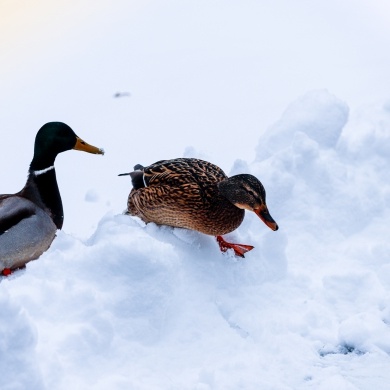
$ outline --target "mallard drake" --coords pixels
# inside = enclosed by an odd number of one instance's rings
[[[222,251],[232,248],[237,256],[244,257],[244,253],[254,248],[253,246],[226,242],[222,236],[237,229],[243,221],[245,209],[255,212],[268,227],[276,231],[278,226],[271,216],[266,205],[266,195],[264,187],[258,179],[252,175],[246,174],[235,175],[229,178],[218,166],[203,160],[191,158],[179,158],[159,161],[146,167],[136,165],[133,172],[123,174],[119,176],[130,175],[133,187],[128,198],[126,214],[139,217],[146,223],[151,222],[162,225],[166,225],[194,230],[216,237]]]
[[[0,272],[4,275],[8,275],[12,270],[22,267],[28,262],[37,258],[48,249],[55,236],[57,230],[62,228],[64,215],[61,198],[57,183],[54,162],[57,155],[62,152],[72,149],[83,151],[95,154],[104,154],[103,150],[88,144],[78,137],[68,125],[60,122],[50,122],[41,127],[36,136],[33,159],[30,165],[26,185],[19,193],[8,195],[0,195]]]

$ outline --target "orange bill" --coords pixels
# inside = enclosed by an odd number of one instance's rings
[[[76,137],[76,143],[73,149],[90,153],[95,154],[104,154],[104,150],[96,147],[87,143],[78,137]]]
[[[254,211],[267,226],[274,231],[278,230],[278,226],[277,224],[271,216],[265,204],[263,204],[258,208],[254,210]]]

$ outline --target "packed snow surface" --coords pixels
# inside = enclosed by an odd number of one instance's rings
[[[102,215],[96,230],[86,239],[60,230],[50,249],[25,269],[0,281],[0,389],[85,389],[254,390],[291,389],[386,390],[390,381],[390,169],[390,104],[385,102],[353,113],[347,104],[324,89],[307,93],[290,104],[278,120],[259,136],[254,161],[237,160],[228,174],[251,173],[261,180],[267,191],[267,204],[280,229],[273,233],[253,214],[247,212],[244,224],[228,237],[233,241],[254,245],[255,249],[241,259],[220,252],[214,238],[196,232],[144,223],[138,219],[117,213]],[[92,189],[86,196],[85,202],[94,201],[99,195]],[[123,192],[123,209],[129,192]]]

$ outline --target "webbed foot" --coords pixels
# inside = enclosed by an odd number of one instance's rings
[[[26,265],[22,265],[22,266],[16,268],[10,269],[12,268],[5,268],[1,271],[0,272],[0,277],[2,276],[7,277],[12,274],[16,271],[22,270],[26,268]]]
[[[13,271],[9,268],[5,268],[1,271],[1,275],[4,276],[9,276],[12,272]]]
[[[224,240],[225,239],[221,236],[216,236],[217,241],[222,252],[226,252],[229,249],[233,249],[236,256],[238,256],[244,258],[244,254],[249,251],[255,248],[254,247],[254,246],[249,245],[241,244],[230,243]]]

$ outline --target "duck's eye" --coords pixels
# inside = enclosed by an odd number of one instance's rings
[[[244,187],[244,189],[247,193],[248,194],[254,198],[257,198],[257,194],[250,188],[244,186],[243,189]]]
[[[249,194],[255,198],[257,197],[257,194],[256,193],[252,191],[248,191]]]

